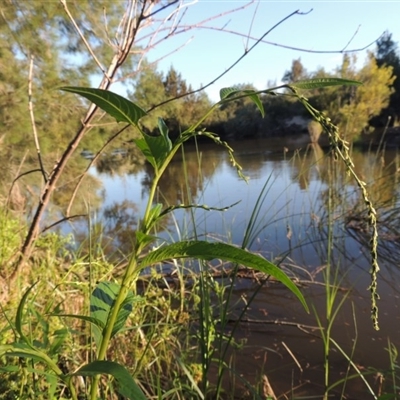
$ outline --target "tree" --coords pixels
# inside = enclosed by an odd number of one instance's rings
[[[377,42],[377,47],[375,56],[378,67],[389,66],[393,68],[393,74],[395,78],[392,85],[393,91],[390,97],[389,103],[387,107],[383,109],[378,118],[374,119],[373,122],[376,125],[386,125],[390,116],[390,123],[393,124],[400,121],[400,60],[397,43],[392,40],[392,33],[386,32]]]
[[[172,66],[171,66],[163,82],[165,94],[170,98],[178,97],[186,94],[192,89],[187,86],[185,79],[183,81],[181,74]]]
[[[145,109],[151,109],[156,105],[164,102],[169,99],[176,99],[155,109],[146,117],[141,120],[147,131],[154,132],[157,130],[157,122],[159,117],[163,118],[167,125],[171,133],[178,133],[203,116],[211,105],[210,101],[205,93],[189,93],[194,90],[186,82],[175,68],[171,66],[165,77],[161,72],[157,71],[155,64],[149,65],[139,73],[138,79],[130,96],[132,99]]]
[[[301,58],[299,58],[292,61],[292,65],[290,70],[286,71],[282,79],[283,82],[286,83],[296,82],[300,80],[308,78],[307,77],[307,72],[302,63],[301,62]]]
[[[222,105],[211,118],[212,129],[217,131],[222,135],[229,137],[241,138],[257,135],[259,125],[261,118],[260,114],[255,105],[250,98],[244,97],[237,100]],[[234,86],[240,90],[257,90],[252,84],[239,84]]]
[[[361,132],[367,128],[371,118],[378,115],[389,103],[389,99],[392,92],[391,86],[394,80],[392,72],[392,67],[386,66],[379,67],[373,54],[369,53],[366,61],[363,67],[358,71],[355,69],[356,57],[345,54],[341,65],[334,74],[329,76],[360,81],[363,84],[358,87],[354,86],[332,87],[327,89],[314,91],[312,98],[313,103],[326,112],[339,127],[342,136],[348,140],[352,140],[358,136]],[[313,76],[314,78],[325,77],[330,75],[320,69]]]
[[[53,166],[55,158],[51,153],[60,151],[68,142],[72,132],[77,128],[77,122],[72,116],[83,112],[85,104],[76,102],[73,97],[54,89],[67,84],[90,86],[90,77],[96,72],[97,66],[93,58],[87,56],[87,49],[69,23],[69,18],[57,1],[51,2],[31,1],[21,2],[0,0],[0,131],[4,136],[4,146],[10,145],[24,150],[32,146],[33,142],[31,119],[28,111],[28,77],[29,63],[32,56],[34,64],[32,88],[35,117],[42,152],[49,155]],[[102,0],[97,2],[89,1],[71,3],[71,12],[82,17],[76,21],[84,31],[86,39],[99,61],[104,64],[112,55],[111,48],[103,44],[108,38],[102,26],[103,8],[109,13],[108,26],[111,32],[118,27],[117,16],[123,14],[124,8],[122,2],[111,2]]]

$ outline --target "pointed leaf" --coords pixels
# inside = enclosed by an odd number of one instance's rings
[[[162,165],[166,159],[170,152],[172,147],[172,143],[168,137],[160,136],[150,136],[143,133],[143,138],[135,140],[136,144],[145,156],[146,158],[157,171]]]
[[[265,114],[264,108],[257,92],[251,89],[239,89],[234,87],[230,87],[228,88],[224,88],[220,90],[220,96],[221,100],[232,99],[230,100],[235,100],[234,95],[239,94],[237,95],[242,94],[242,95],[243,96],[237,96],[241,98],[244,97],[243,94],[245,97],[249,97],[257,107],[261,114],[263,118]]]
[[[222,88],[220,91],[220,99],[223,100],[240,92],[241,91],[237,88],[233,87],[228,87],[226,88]]]
[[[114,377],[118,384],[118,391],[121,395],[126,397],[131,400],[146,400],[145,396],[135,381],[126,368],[119,364],[115,362],[109,361],[94,361],[82,367],[72,375],[79,376],[95,376],[101,374],[108,374]]]
[[[91,316],[80,315],[70,314],[52,314],[52,316],[62,317],[78,319],[89,322],[94,325],[102,329],[104,328],[105,324],[100,320]]]
[[[137,146],[142,153],[145,157],[148,162],[152,165],[154,169],[157,169],[157,165],[153,156],[151,150],[149,146],[144,138],[139,138],[141,139],[135,139],[135,142]]]
[[[22,340],[26,343],[30,345],[31,343],[29,339],[25,336],[22,330],[23,321],[23,317],[24,307],[27,299],[30,293],[35,286],[35,285],[39,282],[37,281],[28,288],[24,294],[18,306],[15,321],[15,327]]]
[[[299,81],[289,84],[290,87],[301,89],[312,89],[326,87],[330,86],[351,85],[361,85],[362,82],[352,80],[337,78],[320,78],[316,79],[312,79]]]
[[[91,318],[98,321],[94,326],[93,332],[94,332],[96,342],[98,345],[102,337],[102,330],[100,331],[101,324],[105,327],[108,321],[108,318],[120,290],[120,285],[113,282],[100,282],[92,293],[90,300],[90,314]],[[122,304],[118,314],[117,319],[113,328],[111,337],[112,337],[123,328],[124,325],[133,308],[133,303],[136,299],[132,291],[130,291]]]
[[[153,242],[157,239],[156,237],[151,235],[146,234],[142,233],[144,232],[138,231],[134,234],[136,234],[136,238],[137,242],[144,246],[145,246]]]
[[[297,287],[287,275],[278,267],[269,261],[257,255],[251,253],[239,248],[223,243],[214,243],[202,241],[182,241],[170,245],[164,246],[151,252],[141,260],[141,268],[170,259],[177,258],[194,258],[206,260],[220,259],[244,265],[272,276],[290,289],[298,298],[308,312],[308,307],[303,296]]]
[[[44,363],[58,375],[62,375],[62,372],[54,361],[44,353],[36,349],[31,348],[29,344],[19,343],[15,343],[10,345],[0,345],[0,356],[4,356],[17,357],[35,360]]]
[[[107,90],[93,88],[71,87],[62,87],[61,90],[81,95],[81,96],[86,98],[106,112],[106,113],[115,118],[117,122],[126,122],[135,126],[141,118],[146,115],[146,112],[134,103],[117,94]]]
[[[172,143],[168,136],[169,130],[167,126],[162,118],[158,118],[158,125],[161,135],[164,139],[165,140],[167,145],[168,145],[169,151],[172,149]]]
[[[248,94],[248,96],[258,108],[263,118],[265,115],[265,111],[262,103],[258,94],[253,90],[243,90],[243,92]]]

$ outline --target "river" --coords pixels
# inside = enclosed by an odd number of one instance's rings
[[[280,264],[299,284],[312,310],[308,315],[290,294],[278,285],[266,281],[260,289],[257,279],[239,278],[236,298],[249,298],[256,289],[257,294],[237,334],[247,344],[234,355],[240,360],[237,372],[252,381],[262,372],[266,374],[276,394],[303,396],[322,393],[324,355],[318,321],[326,326],[326,272],[328,264],[332,270],[331,277],[339,288],[334,309],[340,308],[333,323],[330,362],[332,370],[331,383],[343,379],[348,370],[351,376],[356,372],[341,351],[351,356],[352,362],[367,378],[375,393],[379,393],[379,370],[389,368],[388,339],[399,349],[400,344],[399,249],[400,227],[398,215],[399,195],[399,160],[396,151],[353,150],[356,171],[369,186],[371,198],[377,208],[380,234],[379,257],[381,269],[378,280],[380,331],[374,331],[370,315],[370,260],[365,208],[359,190],[341,162],[317,145],[307,145],[307,140],[260,139],[230,143],[244,175],[248,177],[248,183],[239,178],[224,149],[208,142],[186,145],[184,153],[175,157],[160,184],[157,198],[162,205],[175,206],[189,201],[214,209],[177,210],[157,232],[161,242],[195,237],[227,241],[242,246],[244,234],[258,201],[253,232],[246,247]],[[149,184],[152,179],[151,169],[146,166],[129,173],[101,172],[94,165],[89,173],[102,183],[102,204],[94,215],[108,228],[111,252],[124,247],[124,242],[139,220],[147,201]],[[352,379],[344,390],[348,398],[363,399],[374,398],[360,379]],[[86,227],[79,224],[74,229],[77,233]],[[115,157],[125,157],[123,151]],[[340,390],[335,396],[340,399]]]

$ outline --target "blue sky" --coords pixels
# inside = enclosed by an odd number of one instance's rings
[[[308,15],[294,15],[280,25],[264,38],[269,42],[294,47],[317,51],[328,51],[343,50],[351,39],[347,49],[361,49],[375,40],[386,30],[390,31],[395,42],[400,41],[400,1],[271,1],[265,0],[256,2],[246,9],[222,17],[205,25],[241,33],[243,36],[213,30],[199,29],[178,35],[148,53],[148,59],[155,60],[190,41],[187,45],[177,52],[158,62],[158,70],[166,71],[172,65],[182,74],[183,78],[195,88],[207,83],[226,70],[236,59],[242,55],[246,47],[250,47],[256,41],[245,39],[248,34],[255,38],[259,38],[281,20],[297,10]],[[218,82],[206,91],[213,100],[217,100],[220,88],[240,83],[253,83],[259,90],[268,87],[268,82],[280,81],[285,71],[290,68],[292,60],[300,57],[303,64],[308,71],[314,71],[320,66],[330,71],[340,64],[343,54],[336,53],[318,54],[287,49],[271,44],[261,43],[245,57],[243,61]],[[189,7],[185,16],[186,23],[194,23],[248,3],[244,1],[200,0],[195,4]],[[360,66],[365,59],[365,52],[358,53]],[[370,50],[376,49],[374,44]]]

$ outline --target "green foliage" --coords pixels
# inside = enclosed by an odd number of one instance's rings
[[[95,320],[94,327],[94,332],[96,343],[99,345],[102,339],[102,332],[107,324],[109,316],[115,300],[120,290],[120,286],[113,282],[100,282],[92,293],[90,301],[90,313],[93,323]],[[134,302],[137,301],[132,291],[130,291],[127,296],[120,309],[112,332],[111,337],[118,333],[124,326],[128,317],[132,311]]]
[[[221,106],[216,110],[214,114],[210,116],[209,124],[211,125],[213,130],[217,130],[227,137],[244,138],[248,136],[254,136],[258,130],[258,127],[264,116],[264,111],[263,96],[258,94],[254,86],[246,84],[241,84],[234,87],[221,89],[220,94],[221,100],[229,100],[222,102]]]
[[[18,218],[13,216],[9,213],[6,213],[4,209],[0,207],[0,265],[6,265],[14,253],[16,248],[20,246],[21,239],[21,235],[24,231],[24,229],[21,230],[21,222]]]
[[[95,325],[95,337],[97,344],[97,361],[101,362],[105,359],[111,338],[122,328],[132,309],[133,294],[130,289],[136,283],[139,272],[144,268],[170,259],[193,258],[203,260],[222,259],[254,268],[274,277],[288,287],[300,300],[305,308],[307,306],[301,293],[289,278],[279,268],[263,258],[226,244],[195,241],[187,242],[183,241],[153,250],[143,258],[142,253],[143,249],[149,245],[151,238],[149,234],[153,227],[167,212],[163,213],[161,203],[153,208],[153,202],[159,180],[169,164],[173,156],[185,141],[192,137],[204,133],[197,131],[198,126],[202,123],[202,119],[180,134],[177,140],[173,143],[168,136],[168,127],[160,118],[159,125],[160,134],[154,137],[142,132],[142,137],[136,140],[136,144],[153,167],[154,171],[154,177],[150,191],[147,207],[142,220],[140,234],[135,236],[137,241],[124,275],[121,286],[107,281],[99,284],[92,294],[91,301],[91,318],[82,317]],[[115,94],[105,91],[69,87],[64,89],[81,95],[93,101],[105,111],[110,113],[114,118],[137,125],[139,120],[144,114],[139,107]],[[223,104],[247,97],[263,111],[258,92],[251,90],[234,90],[226,89],[221,92],[223,96],[220,103]],[[91,374],[96,375],[91,385],[91,398],[95,399],[97,395],[98,376],[99,369],[93,370],[90,364],[85,367]],[[175,86],[172,73],[168,81],[171,90],[184,90],[179,86]],[[218,143],[219,138],[206,134]],[[123,389],[127,381],[123,383],[120,378],[119,382]],[[236,163],[228,146],[226,146],[230,152],[234,165]],[[100,368],[102,372],[106,372],[107,368]],[[215,105],[203,119],[216,107]]]
[[[155,133],[158,125],[159,118],[163,119],[168,127],[172,135],[176,136],[190,126],[192,122],[198,120],[204,115],[211,105],[206,93],[187,94],[193,90],[193,89],[172,66],[165,76],[156,70],[155,66],[149,65],[145,65],[138,77],[133,90],[130,94],[131,98],[145,109],[151,109],[155,106],[158,106],[149,115],[141,120],[145,130],[150,133]],[[160,107],[158,105],[174,98],[176,99],[168,102]]]
[[[82,87],[97,68],[94,60],[83,57],[81,65],[72,65],[69,59],[80,59],[83,45],[78,37],[70,41],[70,29],[55,3],[47,8],[36,2],[26,2],[18,9],[14,1],[0,14],[7,24],[1,25],[0,62],[9,66],[0,73],[0,92],[7,95],[0,105],[1,121],[9,144],[22,144],[26,140],[23,135],[31,128],[27,113],[18,126],[9,122],[18,119],[26,89],[27,76],[22,67],[30,54],[36,55],[42,76],[35,76],[35,96],[42,100],[36,111],[37,126],[47,141],[44,150],[53,151],[52,144],[56,143],[65,148],[75,124],[70,115],[84,109],[83,103],[74,101],[71,96],[50,90],[61,83],[74,82],[74,86],[63,87],[64,91],[76,93],[91,101],[119,122],[123,121],[138,128],[139,138],[134,138],[135,145],[153,169],[153,179],[150,184],[147,207],[139,222],[128,260],[119,283],[111,282],[104,274],[90,295],[90,315],[60,313],[57,306],[51,313],[46,309],[48,315],[64,318],[74,316],[74,322],[90,322],[95,343],[83,365],[74,373],[64,372],[56,359],[57,351],[61,348],[65,336],[61,334],[52,342],[39,343],[33,339],[32,316],[26,314],[27,302],[35,287],[31,285],[22,297],[16,312],[15,322],[10,324],[16,339],[10,344],[0,344],[0,354],[9,357],[17,357],[33,361],[29,373],[37,374],[36,363],[42,368],[40,372],[52,383],[58,381],[68,388],[70,397],[77,399],[73,380],[77,375],[90,377],[90,399],[97,400],[101,373],[114,376],[120,394],[129,398],[146,398],[133,377],[135,370],[129,371],[120,364],[105,359],[113,359],[113,345],[126,327],[138,344],[143,329],[152,330],[151,326],[139,326],[127,327],[137,304],[136,290],[140,272],[148,266],[156,275],[155,264],[162,264],[171,260],[190,259],[205,261],[220,259],[247,266],[273,277],[287,287],[307,309],[307,305],[299,289],[281,269],[264,258],[224,243],[200,241],[184,241],[155,247],[154,227],[176,208],[209,207],[189,202],[172,208],[154,202],[160,180],[174,156],[187,140],[197,137],[205,137],[224,147],[241,177],[241,167],[235,160],[232,149],[216,135],[204,130],[203,123],[218,108],[220,121],[232,121],[238,129],[244,129],[258,112],[264,113],[264,97],[276,93],[272,90],[259,91],[245,85],[221,90],[221,101],[212,107],[204,94],[188,94],[193,90],[172,66],[165,77],[150,67],[142,71],[136,79],[132,102],[112,92]],[[207,291],[213,285],[202,273],[200,281],[201,306],[199,310],[201,329],[202,384],[201,391],[188,368],[182,368],[195,392],[201,396],[207,395],[207,373],[212,362],[213,344],[216,335],[215,322],[211,321],[212,315],[211,297]],[[113,46],[103,46],[119,27],[112,17],[106,32],[98,33],[97,21],[106,6],[118,11],[122,3],[97,2],[93,12],[86,12],[94,7],[92,2],[76,2],[73,7],[77,15],[91,15],[85,23],[85,30],[100,64],[112,54]],[[293,98],[300,99],[313,115],[321,121],[328,133],[332,133],[332,125],[312,108],[304,97],[298,96],[297,89],[310,89],[343,84],[354,84],[353,77],[342,76],[348,80],[328,79],[301,80],[305,74],[299,59],[292,67],[291,79],[293,84],[279,87],[293,93]],[[154,343],[151,339],[137,346],[137,353],[143,350],[142,356],[134,360],[138,365],[159,363]],[[47,334],[48,324],[45,318],[34,311],[33,301],[29,308]],[[86,278],[92,284],[93,265],[89,264],[90,273],[84,270],[82,281],[74,283],[81,288]],[[168,307],[161,308],[160,303],[151,310],[158,316],[172,312]],[[16,35],[22,41],[14,47],[9,35]],[[222,297],[224,290],[214,283],[215,292]],[[32,35],[42,39],[32,47]],[[143,108],[152,110],[156,106],[155,111],[147,115]],[[183,295],[179,312],[185,309]],[[54,29],[54,24],[60,24],[61,30]],[[14,111],[11,117],[7,113],[11,107]],[[160,388],[158,397],[165,397]],[[155,357],[147,361],[148,353]],[[65,279],[76,272],[68,272]],[[48,393],[55,394],[54,386]],[[175,140],[171,140],[171,133],[175,134]],[[25,13],[31,18],[21,18]],[[159,372],[164,372],[160,362]],[[167,101],[180,96],[184,97],[171,101]],[[157,343],[163,338],[156,337]],[[165,330],[165,336],[171,333]]]
[[[290,83],[290,87],[298,89],[314,89],[318,88],[318,89],[327,87],[340,86],[358,86],[362,84],[360,81],[341,78],[317,78],[313,79],[310,79],[302,81],[298,81]]]
[[[292,65],[290,70],[285,72],[284,77],[283,75],[282,81],[288,84],[295,83],[301,80],[304,80],[309,78],[309,77],[306,70],[301,62],[301,58],[299,58],[292,61]]]
[[[371,118],[378,115],[388,104],[391,91],[390,86],[393,82],[392,67],[378,67],[375,59],[370,53],[364,66],[360,71],[356,71],[355,66],[356,58],[344,55],[342,65],[336,72],[338,77],[345,80],[362,82],[362,86],[335,86],[323,91],[318,90],[313,93],[310,101],[329,115],[334,124],[338,125],[341,135],[348,140],[352,140],[358,136],[362,131],[366,129]],[[326,78],[320,77],[330,75],[321,70],[314,75],[314,79],[321,79],[322,83]]]
[[[374,121],[383,127],[388,123],[397,125],[400,120],[400,57],[397,43],[392,40],[392,33],[386,32],[377,42],[376,54],[375,55],[378,67],[392,67],[394,79],[392,83],[392,88],[393,90],[387,107],[383,109],[380,115]],[[387,121],[390,116],[391,121]]]
[[[77,122],[73,116],[84,111],[82,104],[54,88],[72,82],[76,85],[87,86],[91,75],[98,70],[93,58],[87,56],[84,44],[71,28],[70,22],[59,3],[55,2],[45,3],[39,1],[19,2],[2,1],[0,7],[0,63],[1,67],[0,78],[0,131],[4,135],[4,144],[25,148],[33,144],[31,121],[27,106],[28,86],[28,69],[30,57],[34,57],[33,84],[33,98],[36,126],[39,133],[41,149],[44,155],[64,148],[77,126]],[[118,26],[117,18],[123,11],[124,3],[100,0],[94,8],[90,2],[78,2],[68,3],[71,12],[75,15],[85,15],[85,36],[101,62],[108,60],[113,51],[108,45],[108,37]],[[108,34],[102,27],[103,10],[107,9]],[[52,156],[50,162],[55,163]]]

